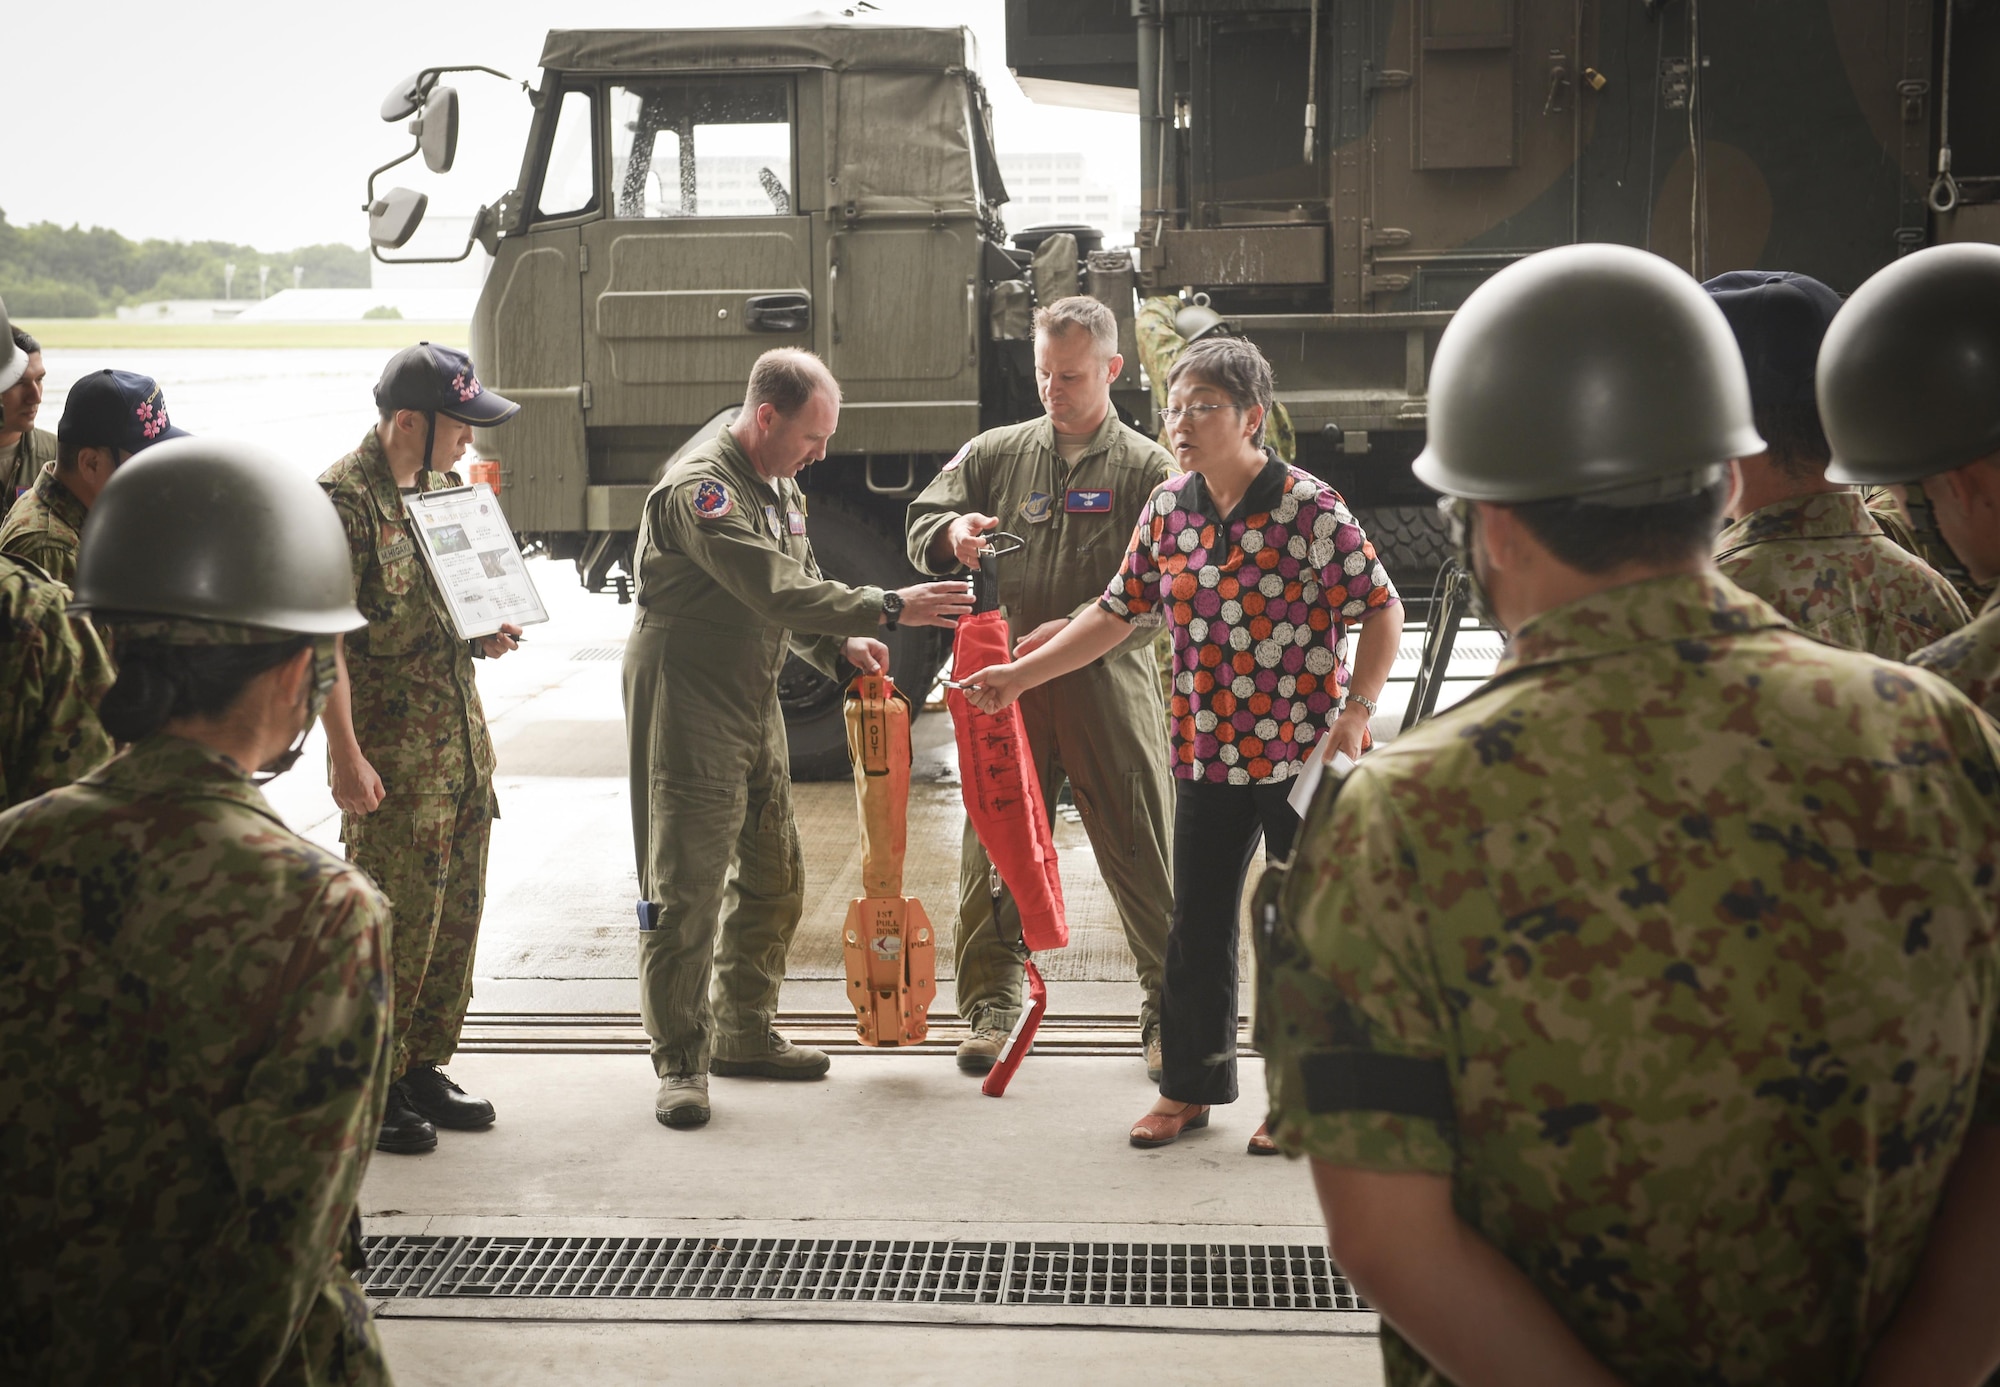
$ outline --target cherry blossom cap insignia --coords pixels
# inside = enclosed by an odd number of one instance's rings
[[[508,422],[522,406],[482,386],[476,376],[469,356],[457,350],[422,341],[397,353],[386,365],[373,393],[378,409],[433,411],[462,423],[486,427]]]
[[[105,369],[83,376],[68,392],[57,432],[61,443],[92,447],[112,447],[134,454],[160,441],[187,436],[186,431],[172,425],[163,393],[153,378],[133,372]]]

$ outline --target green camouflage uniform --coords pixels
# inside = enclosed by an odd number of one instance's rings
[[[20,494],[32,488],[44,465],[55,462],[58,456],[58,440],[54,433],[39,429],[31,429],[23,432],[14,444],[0,451],[0,516],[4,516]]]
[[[789,652],[837,678],[845,639],[879,633],[884,592],[823,579],[806,535],[806,501],[795,480],[764,481],[726,429],[671,466],[647,499],[637,544],[638,606],[623,665],[633,829],[640,890],[658,915],[639,935],[642,1014],[657,1075],[706,1074],[710,1055],[764,1052],[804,898],[803,864],[792,806],[787,742],[777,684]]]
[[[453,1056],[470,998],[492,820],[499,815],[492,784],[495,758],[474,676],[472,644],[458,637],[434,577],[417,553],[404,502],[374,429],[320,477],[345,527],[352,557],[357,606],[370,625],[345,639],[355,738],[384,784],[385,798],[372,814],[343,814],[341,836],[350,860],[365,869],[392,901],[395,913],[392,940],[395,1010],[394,1075],[401,1076],[412,1064],[443,1063]],[[456,473],[428,472],[428,491],[462,484]]]
[[[1858,492],[1840,491],[1782,501],[1761,508],[1725,526],[1715,542],[1716,564],[1726,578],[1769,603],[1804,632],[1834,644],[1899,661],[1964,625],[1971,615],[1954,588],[1926,564],[1903,550],[1881,529]]]
[[[0,552],[30,562],[67,587],[74,585],[80,534],[88,509],[57,477],[54,463],[45,464],[31,490],[19,497],[0,524]]]
[[[1993,1026],[2000,989],[2000,735],[1939,680],[1799,636],[1765,603],[1711,577],[1641,582],[1578,600],[1523,624],[1490,684],[1377,752],[1315,800],[1271,924],[1260,932],[1259,1034],[1281,1147],[1340,1166],[1449,1176],[1457,1214],[1524,1273],[1593,1354],[1634,1385],[1849,1383],[1913,1277],[1947,1174],[1972,1122],[2000,1121],[2000,1055]],[[1388,1325],[1382,1332],[1390,1384],[1441,1381]]]
[[[1074,464],[1063,462],[1047,417],[989,431],[968,443],[908,508],[906,552],[918,569],[938,575],[964,571],[954,558],[935,566],[927,554],[933,539],[963,513],[997,516],[1001,530],[1021,536],[1026,549],[993,560],[1013,642],[1042,624],[1094,606],[1124,561],[1126,546],[1154,488],[1174,472],[1169,456],[1109,413]],[[1151,630],[1142,630],[1101,660],[1025,693],[1019,703],[1044,799],[1051,810],[1067,777],[1099,867],[1117,905],[1142,989],[1141,1030],[1149,1036],[1157,1022],[1163,952],[1172,911],[1170,750]],[[969,821],[962,838],[959,919],[955,941],[957,1009],[976,1026],[1009,1028],[1019,1012],[1023,972],[1015,949],[1022,937],[1017,909],[1009,895],[995,920],[986,853]],[[1109,493],[1108,510],[1068,510],[1072,493]]]
[[[1187,345],[1175,327],[1176,315],[1183,305],[1175,297],[1156,297],[1143,300],[1135,318],[1135,330],[1140,358],[1150,384],[1155,411],[1165,407],[1167,395],[1167,374]],[[1286,463],[1296,463],[1297,445],[1294,425],[1284,405],[1274,399],[1267,422],[1265,442]],[[1163,425],[1158,441],[1172,454],[1168,430]]]
[[[1930,670],[1950,682],[1991,716],[2000,721],[2000,591],[1988,598],[1979,615],[1968,625],[1910,657],[1910,664]]]
[[[0,554],[0,686],[8,695],[0,704],[0,808],[6,808],[70,783],[109,756],[114,746],[97,719],[96,706],[114,679],[110,663],[93,625],[65,615],[69,593],[32,565]]]
[[[162,734],[144,740],[74,784],[0,816],[0,1041],[0,1374],[15,1383],[388,1383],[367,1301],[349,1272],[360,1265],[355,1213],[367,1157],[386,1105],[389,1001],[381,943],[389,909],[363,875],[290,832],[233,762],[191,741]]]

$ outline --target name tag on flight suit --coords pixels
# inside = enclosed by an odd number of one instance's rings
[[[787,513],[789,533],[794,536],[802,536],[806,534],[806,520],[804,514],[796,510],[791,510]]]
[[[1069,489],[1066,493],[1065,509],[1066,513],[1097,514],[1108,514],[1112,507],[1113,492],[1109,490],[1093,490]]]

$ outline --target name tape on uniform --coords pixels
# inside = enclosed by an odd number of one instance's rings
[[[1112,508],[1113,494],[1112,490],[1093,490],[1071,489],[1066,492],[1065,511],[1069,513],[1092,514],[1109,514]]]

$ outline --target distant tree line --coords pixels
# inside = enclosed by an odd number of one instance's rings
[[[76,318],[108,315],[120,306],[175,299],[224,299],[226,264],[236,265],[231,297],[255,300],[259,293],[259,267],[270,265],[269,294],[294,286],[294,267],[303,267],[302,288],[367,287],[370,281],[368,253],[343,244],[318,244],[276,254],[222,241],[181,242],[152,239],[135,242],[107,228],[65,227],[48,222],[16,227],[0,209],[0,294],[11,316]]]

